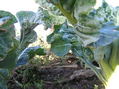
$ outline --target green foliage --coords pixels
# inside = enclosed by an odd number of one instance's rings
[[[21,26],[21,33],[20,44],[20,48],[21,50],[25,49],[28,45],[36,40],[37,36],[36,32],[33,30],[39,23],[39,18],[36,13],[35,13],[31,11],[21,11],[17,13],[17,16]]]
[[[7,78],[9,75],[8,70],[2,69],[0,69],[0,81],[1,79],[0,84],[0,89],[7,89],[6,82]]]
[[[36,14],[33,12],[29,12],[31,11],[27,12],[23,11],[17,13],[18,18],[21,25],[21,36],[20,41],[16,40],[15,37],[15,32],[14,23],[16,22],[16,18],[11,14],[9,12],[1,11],[1,24],[2,22],[1,26],[0,39],[0,52],[1,50],[0,55],[0,68],[5,68],[10,69],[10,70],[14,68],[16,64],[16,60],[18,56],[28,45],[30,43],[34,42],[37,36],[36,35],[35,31],[33,30],[38,24],[38,20],[40,19],[36,18]],[[4,20],[3,18],[7,17],[5,16],[9,17],[8,19]]]
[[[19,56],[18,58],[17,65],[17,66],[25,64],[36,55],[43,56],[41,55],[46,55],[46,53],[44,49],[38,46],[34,46],[36,47],[29,47],[27,48],[23,51],[22,52]]]
[[[63,56],[63,54],[65,55],[69,50],[73,50],[72,51],[76,56],[80,57],[81,60],[93,70],[102,82],[106,85],[108,81],[115,69],[119,64],[118,56],[119,38],[119,33],[118,28],[119,30],[118,22],[119,22],[118,18],[119,14],[118,15],[119,10],[118,7],[114,8],[110,6],[105,2],[102,3],[102,7],[101,5],[98,9],[95,9],[94,7],[96,3],[96,0],[89,1],[89,0],[86,1],[82,0],[50,0],[50,2],[60,9],[64,16],[66,16],[72,25],[72,27],[68,25],[67,24],[67,28],[62,28],[63,24],[57,31],[57,28],[55,28],[56,31],[51,35],[49,36],[50,38],[48,38],[48,42],[51,43],[52,47],[51,49],[56,49],[52,51],[58,55],[60,55],[59,54]],[[61,40],[66,41],[63,43],[68,43],[72,46],[68,49],[68,51],[65,51],[62,49],[63,52],[58,52],[62,50],[58,48],[55,47],[59,46],[58,47],[62,46],[62,43],[60,46]],[[99,67],[92,64],[93,61],[96,61],[99,65]],[[72,41],[73,38],[73,43]],[[52,43],[54,42],[55,44]],[[59,42],[60,42],[60,43],[56,43]]]
[[[14,23],[16,22],[16,18],[11,14],[9,12],[1,11],[0,10],[1,16],[1,18],[0,19],[2,23],[0,27],[1,31],[0,34],[0,52],[1,50],[0,55],[0,68],[6,68],[10,69],[14,67],[13,66],[15,65],[16,54],[16,51],[13,50],[16,50],[17,46],[17,42],[15,38],[15,32]],[[4,20],[2,19],[6,17],[10,17],[8,19]],[[13,62],[13,64],[9,64],[8,63],[10,63],[12,60]],[[6,62],[7,64],[6,65],[4,65],[5,63],[5,61],[9,61],[7,62]],[[2,29],[3,29],[5,30],[2,31]],[[13,54],[12,55],[12,56],[9,55]]]
[[[69,51],[70,49],[71,51],[72,44],[76,44],[75,45],[77,44],[76,38],[77,40],[77,36],[74,36],[75,32],[74,34],[73,29],[70,25],[69,27],[66,23],[62,25],[56,25],[55,24],[54,29],[57,29],[53,32],[55,33],[53,33],[47,37],[48,39],[47,40],[51,45],[51,51],[53,51],[56,55],[61,56],[62,56],[66,55]]]
[[[37,36],[35,31],[33,29],[38,25],[40,20],[39,21],[39,16],[37,16],[37,14],[31,11],[21,11],[17,13],[17,15],[19,22],[21,26],[21,33],[20,40],[16,40],[14,23],[18,22],[17,21],[14,15],[13,16],[10,12],[4,11],[0,11],[0,89],[7,89],[7,87],[6,82],[7,84],[7,78],[10,74],[11,70],[16,66],[16,62],[20,59],[18,59],[19,56],[26,47],[31,43],[35,41]],[[44,54],[43,50],[45,49],[40,48],[33,51],[35,52],[34,55],[32,55],[32,57],[36,55],[35,54],[42,55]],[[30,56],[31,58],[31,53],[27,56]],[[5,74],[8,73],[8,75]],[[39,53],[40,52],[42,53]]]
[[[8,81],[6,81],[9,74],[8,70],[11,70],[15,67],[16,63],[17,55],[17,51],[16,51],[18,46],[18,42],[15,38],[15,32],[14,23],[18,22],[17,21],[14,15],[13,15],[9,12],[4,11],[0,11],[0,88],[3,89],[7,89],[6,82]]]
[[[15,23],[18,21],[16,19],[15,16],[11,14],[10,12],[4,11],[3,10],[0,10],[0,19],[1,19],[0,22],[1,22],[1,20],[4,20],[2,26],[1,26],[1,23],[0,23],[0,27],[4,28],[3,27],[9,26]],[[2,18],[5,18],[5,19],[2,19]],[[4,24],[4,23],[6,23]],[[6,25],[5,25],[6,24]]]
[[[67,18],[63,16],[59,10],[60,9],[58,9],[53,5],[47,2],[47,0],[36,0],[36,1],[39,5],[39,9],[38,13],[41,20],[41,23],[45,26],[46,30],[48,28],[50,28],[54,25],[58,25],[64,23],[66,19]]]
[[[53,52],[59,56],[63,56],[68,53],[71,48],[71,44],[69,44],[63,40],[58,39],[60,40],[56,40],[52,43],[51,50]]]

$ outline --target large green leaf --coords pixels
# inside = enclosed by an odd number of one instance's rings
[[[17,21],[14,15],[13,16],[10,12],[6,11],[0,10],[0,16],[1,21],[0,19],[0,22],[2,21],[3,21],[3,22],[2,26],[1,26],[1,22],[0,25],[0,27],[3,27],[5,27],[13,24],[17,22]],[[1,18],[5,18],[3,19],[1,19]]]
[[[16,54],[17,42],[15,38],[15,31],[14,24],[16,21],[16,19],[14,15],[13,15],[9,12],[4,11],[0,11],[0,19],[2,23],[0,26],[0,68],[5,68],[12,69],[15,65],[16,58]],[[15,57],[12,57],[13,55]],[[13,62],[13,66],[12,64]],[[8,17],[10,18],[7,18]],[[11,55],[12,53],[12,56]]]
[[[63,56],[67,54],[71,48],[72,45],[63,40],[60,39],[55,41],[51,44],[51,51],[53,52],[58,56]]]
[[[21,32],[20,45],[20,49],[23,50],[31,43],[35,41],[37,37],[37,35],[35,31],[33,30],[39,23],[39,18],[36,13],[35,13],[31,11],[21,11],[17,13],[17,16],[19,21],[21,25]]]
[[[15,41],[14,37],[15,35],[14,28],[12,27],[6,28],[7,31],[5,32],[0,32],[0,57],[2,58],[3,57],[4,58],[7,54],[9,50],[13,48],[14,44],[14,39]]]
[[[13,15],[9,12],[5,11],[1,11],[0,9],[0,89],[7,89],[7,82],[8,74],[9,76],[8,70],[12,70],[15,66],[16,64],[17,52],[16,50],[18,46],[17,43],[18,43],[16,39],[15,38],[15,32],[14,23],[18,22],[17,21],[14,15]]]

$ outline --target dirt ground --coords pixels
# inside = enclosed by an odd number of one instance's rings
[[[11,77],[8,82],[8,89],[104,89],[104,87],[100,80],[98,79],[94,73],[94,72],[89,69],[86,69],[76,65],[77,64],[71,64],[59,65],[58,66],[56,62],[55,64],[57,65],[39,66],[31,65],[26,65],[18,67],[13,71],[13,75]]]

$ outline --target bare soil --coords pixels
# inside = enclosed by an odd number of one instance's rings
[[[100,80],[96,77],[95,73],[89,69],[86,69],[76,65],[77,64],[72,64],[58,65],[55,63],[56,65],[42,66],[38,66],[40,67],[33,65],[26,65],[18,67],[13,71],[13,75],[11,77],[8,82],[8,89],[104,89],[104,87]]]

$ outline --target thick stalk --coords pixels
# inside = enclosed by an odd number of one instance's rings
[[[60,10],[63,14],[63,15],[67,17],[67,18],[70,22],[73,26],[74,25],[78,22],[77,21],[72,15],[71,17],[71,13],[67,12],[61,5],[62,4],[59,3],[55,4],[56,7],[60,9]]]

